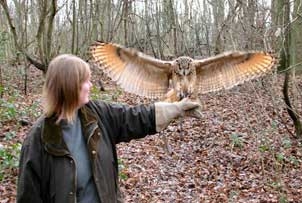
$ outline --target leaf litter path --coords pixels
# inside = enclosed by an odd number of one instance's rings
[[[262,80],[250,82],[244,84],[231,90],[212,94],[201,95],[203,110],[203,118],[199,120],[191,118],[183,118],[183,136],[181,136],[179,125],[180,121],[176,120],[164,131],[159,134],[149,136],[139,140],[118,144],[118,154],[121,162],[120,179],[120,185],[126,202],[144,203],[155,202],[241,202],[302,202],[302,147],[293,137],[293,127],[284,107],[281,94],[282,76],[270,76]],[[115,85],[107,79],[103,78],[108,91],[102,94],[109,98],[114,97],[117,102],[132,104],[145,103],[149,101],[127,93],[118,93]],[[1,183],[0,190],[0,203],[15,202],[16,178],[18,171],[10,170],[10,178]],[[38,89],[36,84],[32,84],[31,88],[35,90],[18,105],[26,108],[30,102],[39,101],[40,96],[37,92],[41,91],[41,82]],[[16,141],[21,143],[29,127],[16,128],[13,123],[6,125],[0,134],[8,130],[18,129]],[[167,137],[172,153],[168,153],[161,138],[163,134]],[[29,120],[34,121],[36,116],[29,114]],[[95,74],[94,80],[102,76]],[[1,144],[9,144],[2,140]]]

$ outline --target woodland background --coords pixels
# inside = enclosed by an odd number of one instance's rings
[[[120,159],[120,183],[127,202],[302,202],[302,129],[300,120],[302,111],[301,90],[302,86],[300,73],[302,69],[302,0],[132,0],[0,0],[0,191],[0,203],[15,202],[19,155],[22,142],[31,125],[41,114],[41,93],[44,77],[49,61],[55,56],[61,53],[70,53],[75,54],[89,61],[89,57],[86,53],[89,45],[95,40],[114,42],[134,48],[161,59],[172,59],[178,56],[187,55],[196,58],[203,58],[229,50],[262,50],[274,52],[279,58],[279,64],[274,73],[227,91],[200,95],[203,105],[204,118],[199,120],[187,118],[183,120],[183,137],[179,125],[180,121],[175,121],[163,132],[143,139],[117,145]],[[124,92],[100,71],[91,61],[93,80],[92,98],[121,103],[136,104],[151,101]],[[161,138],[164,133],[169,139],[168,151]],[[105,91],[101,91],[100,83],[104,84]]]

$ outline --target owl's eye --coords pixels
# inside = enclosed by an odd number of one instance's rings
[[[177,66],[174,70],[174,72],[178,75],[182,74],[181,73],[181,69],[180,66]]]

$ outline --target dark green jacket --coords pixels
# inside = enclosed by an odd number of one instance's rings
[[[101,202],[106,203],[111,203],[120,202],[120,193],[118,187],[118,164],[115,144],[123,141],[127,142],[131,140],[144,137],[148,134],[156,134],[154,105],[142,105],[131,107],[123,105],[109,104],[102,102],[95,102],[91,101],[79,110],[79,115],[81,122],[83,133],[86,140],[91,162],[93,176]],[[62,137],[62,132],[60,126],[55,124],[55,117],[46,118],[42,116],[32,128],[29,134],[23,144],[21,153],[19,175],[17,193],[17,202],[20,203],[72,203],[76,202],[76,170],[75,163]]]

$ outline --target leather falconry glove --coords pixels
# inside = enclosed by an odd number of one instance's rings
[[[202,115],[200,111],[201,107],[200,103],[191,101],[190,99],[186,98],[185,98],[178,102],[169,103],[167,102],[157,102],[155,103],[156,131],[159,132],[168,126],[169,124],[172,120],[181,116],[187,115],[188,116],[197,118],[201,118]]]

